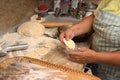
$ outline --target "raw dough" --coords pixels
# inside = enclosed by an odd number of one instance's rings
[[[38,54],[33,51],[29,51],[25,56],[27,57],[36,58],[37,59],[38,58]]]
[[[37,22],[29,21],[27,22],[26,22],[19,26],[19,28],[17,30],[18,33],[22,35],[24,35],[30,37],[37,38],[44,34],[45,30],[45,27],[41,24]]]
[[[42,55],[44,55],[48,53],[49,51],[49,49],[43,47],[41,48],[36,48],[35,51],[37,54],[41,56]]]
[[[63,41],[68,48],[74,50],[75,48],[75,44],[73,40],[69,40],[67,41],[64,37]]]
[[[40,56],[42,56],[48,53],[49,51],[49,49],[42,47],[40,48],[36,48],[33,50],[28,51],[26,55],[25,54],[26,57],[37,58]]]
[[[47,42],[49,43],[45,44],[45,47],[51,49],[56,49],[57,45],[57,43],[51,42]]]

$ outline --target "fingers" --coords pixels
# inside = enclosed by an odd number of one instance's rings
[[[67,41],[73,38],[74,36],[74,35],[73,31],[69,30],[67,30],[65,35],[67,35],[65,37]]]
[[[87,48],[83,47],[82,48],[78,48],[79,52],[83,52],[87,50]]]
[[[62,32],[59,37],[60,40],[63,44],[63,40],[65,36],[65,32]]]
[[[75,59],[79,57],[78,56],[70,54],[68,54],[69,58]]]
[[[67,58],[68,59],[72,61],[80,63],[78,62],[80,62],[80,58],[76,56],[74,56],[68,55]]]
[[[94,51],[90,49],[86,48],[78,48],[79,51],[77,52],[71,52],[67,53],[68,59],[72,61],[75,61],[81,63],[89,63],[94,62],[95,58],[97,52]]]
[[[69,58],[75,59],[79,59],[80,55],[81,54],[83,54],[81,52],[77,53],[76,52],[72,52],[67,54]]]
[[[68,52],[70,53],[66,53],[69,55],[77,56],[82,52]]]
[[[76,62],[77,60],[68,56],[67,59],[68,59],[72,61]]]
[[[73,31],[68,29],[68,30],[65,31],[61,33],[59,37],[61,42],[63,42],[64,37],[65,39],[68,40],[69,40],[73,38],[74,36],[74,32]]]

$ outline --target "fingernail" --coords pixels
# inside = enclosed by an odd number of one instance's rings
[[[80,49],[82,48],[78,48],[78,50]]]

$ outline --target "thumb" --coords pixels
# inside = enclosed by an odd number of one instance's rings
[[[74,37],[74,33],[72,33],[69,37],[69,39],[72,39]]]

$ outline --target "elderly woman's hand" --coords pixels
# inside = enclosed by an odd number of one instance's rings
[[[78,48],[78,52],[71,52],[67,53],[68,57],[69,60],[74,61],[80,63],[91,63],[96,62],[96,60],[97,52],[93,50],[86,48]]]
[[[61,33],[59,37],[61,42],[63,42],[64,37],[67,41],[68,40],[72,39],[75,35],[75,34],[74,30],[73,30],[69,28],[69,29],[66,30]]]

